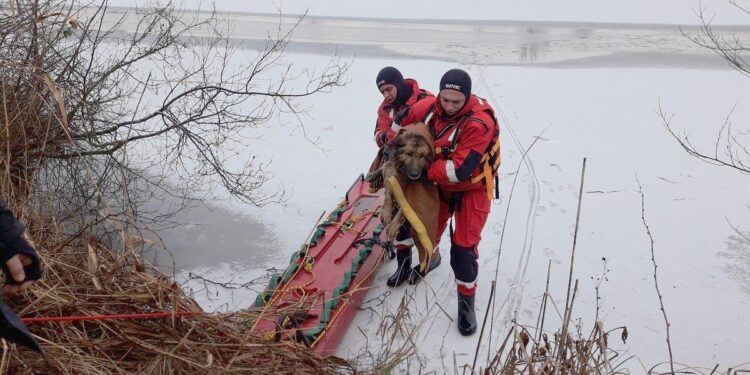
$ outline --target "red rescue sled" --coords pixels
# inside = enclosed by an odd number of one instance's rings
[[[308,242],[292,255],[289,267],[280,275],[273,278],[267,288],[256,298],[255,307],[261,310],[260,316],[251,330],[273,341],[293,340],[308,346],[321,355],[331,355],[343,338],[387,252],[387,245],[380,240],[382,225],[379,217],[384,198],[382,190],[376,193],[368,193],[369,185],[361,175],[348,191],[344,199],[325,221],[318,224]]]

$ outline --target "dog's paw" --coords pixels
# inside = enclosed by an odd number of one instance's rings
[[[381,170],[377,170],[375,171],[370,172],[364,177],[365,181],[370,182],[379,177],[382,178],[382,172]]]
[[[372,172],[368,174],[364,179],[370,184],[369,189],[370,192],[373,193],[383,188],[384,186],[384,182],[383,175],[381,171],[375,171],[377,172]]]
[[[376,187],[372,185],[371,184],[368,188],[368,192],[371,194],[375,194],[376,193],[383,188],[381,187]]]

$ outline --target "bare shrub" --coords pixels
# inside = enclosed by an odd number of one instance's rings
[[[281,192],[266,194],[259,189],[269,178],[266,166],[251,155],[238,154],[250,145],[246,131],[267,123],[280,113],[293,116],[303,127],[303,98],[343,85],[348,65],[334,59],[318,69],[297,67],[285,61],[285,50],[296,25],[284,30],[282,22],[249,62],[237,57],[238,48],[228,36],[231,29],[211,13],[182,11],[171,3],[119,13],[110,11],[105,2],[74,8],[71,2],[52,0],[20,0],[0,14],[0,131],[0,168],[5,172],[0,181],[0,189],[7,201],[18,203],[17,212],[33,197],[39,208],[63,218],[89,224],[101,220],[102,198],[110,201],[106,216],[154,219],[140,210],[139,204],[158,193],[188,198],[211,198],[220,187],[244,202],[259,206],[282,199]]]

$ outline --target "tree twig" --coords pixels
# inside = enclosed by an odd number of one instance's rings
[[[643,187],[636,174],[636,180],[638,184],[641,197],[641,216],[643,224],[650,241],[651,260],[653,265],[653,276],[655,289],[659,300],[660,308],[664,319],[666,330],[666,339],[669,356],[670,369],[672,374],[674,374],[674,362],[670,334],[670,325],[663,300],[663,297],[659,287],[657,272],[658,267],[655,258],[655,252],[654,239],[646,220],[645,215],[645,195],[643,191]]]

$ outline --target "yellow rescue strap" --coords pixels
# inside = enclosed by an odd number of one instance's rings
[[[498,169],[501,162],[500,149],[500,140],[498,139],[489,152],[485,153],[480,161],[482,172],[469,181],[473,184],[485,180],[485,183],[487,195],[491,201],[494,197],[495,184],[494,177],[494,172]],[[489,159],[493,156],[495,157],[494,163],[490,166]],[[436,148],[435,151],[437,155],[442,152],[442,148]]]
[[[426,252],[425,255],[421,249],[419,250],[420,264],[420,268],[422,272],[426,272],[431,258],[433,254],[434,247],[424,225],[405,197],[396,176],[390,176],[387,180],[392,192],[397,200],[399,207],[406,217],[412,228],[417,234],[417,238],[421,243]]]

